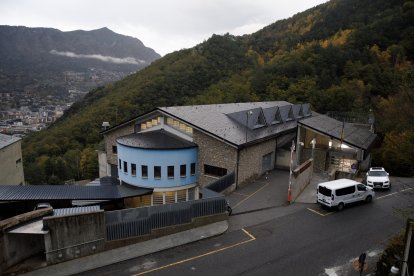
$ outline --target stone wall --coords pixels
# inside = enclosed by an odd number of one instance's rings
[[[209,136],[195,129],[194,128],[193,137],[193,142],[198,145],[198,167],[199,179],[198,181],[201,187],[202,187],[215,180],[219,178],[209,176],[204,174],[204,164],[210,165],[223,168],[226,168],[228,173],[236,171],[237,167],[237,149],[223,142]]]
[[[105,145],[105,149],[108,163],[113,165],[117,165],[117,154],[112,153],[112,146],[117,146],[116,139],[119,137],[130,134],[134,133],[134,127],[135,121],[133,121],[108,133],[104,135]]]
[[[276,139],[272,139],[258,144],[253,145],[240,151],[239,169],[238,180],[238,185],[244,185],[248,181],[252,179],[257,177],[262,174],[262,157],[267,154],[272,153],[271,163],[273,170],[274,166],[276,143]]]
[[[105,246],[105,233],[106,229],[104,211],[102,210],[96,212],[86,213],[57,217],[45,217],[43,220],[44,228],[50,231],[45,237],[45,243],[46,259],[48,264],[53,264],[89,255],[104,250]]]

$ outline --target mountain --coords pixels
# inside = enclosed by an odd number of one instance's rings
[[[75,178],[91,178],[97,175],[96,150],[103,137],[99,134],[102,121],[109,121],[112,126],[159,106],[267,100],[286,100],[293,103],[310,102],[313,110],[321,112],[332,111],[348,111],[368,113],[372,109],[377,119],[377,129],[383,143],[373,158],[377,165],[385,165],[391,173],[402,175],[414,175],[414,113],[410,110],[414,100],[413,66],[414,52],[414,2],[401,0],[333,0],[284,20],[278,21],[251,35],[235,36],[229,34],[215,35],[193,48],[175,52],[157,60],[141,71],[113,84],[93,90],[82,101],[74,104],[52,127],[23,140],[23,149],[26,179],[34,183],[49,181],[51,172],[60,179]],[[65,166],[72,169],[56,171]]]
[[[65,77],[80,75],[86,73],[98,75],[103,71],[107,75],[115,75],[115,80],[142,69],[161,56],[152,49],[147,47],[139,40],[135,38],[118,34],[106,28],[89,31],[80,30],[65,32],[50,28],[31,28],[19,26],[0,26],[0,92],[12,93],[25,91],[29,89],[38,92],[48,86],[53,86],[51,90],[56,89],[66,93]]]

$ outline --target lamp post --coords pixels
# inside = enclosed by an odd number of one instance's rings
[[[295,144],[293,139],[292,142],[291,148],[290,165],[290,173],[289,178],[288,195],[288,203],[290,204],[292,199],[291,198],[291,192],[292,176],[293,159],[293,153],[295,149]]]
[[[249,116],[253,114],[254,113],[250,110],[251,111],[247,111],[246,114],[246,121],[245,136],[245,141],[247,144],[247,134],[248,128]]]
[[[310,143],[312,146],[311,157],[313,161],[314,158],[314,151],[316,143],[316,139],[314,138],[313,138]]]

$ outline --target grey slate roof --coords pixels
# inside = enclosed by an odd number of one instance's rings
[[[162,129],[160,130],[137,133],[132,134],[120,137],[117,140],[118,143],[126,146],[138,148],[153,149],[175,149],[197,147],[196,144],[181,138],[166,131]]]
[[[153,189],[134,187],[129,185],[111,186],[82,186],[60,185],[30,185],[26,186],[4,185],[0,185],[0,201],[9,201],[32,200],[40,201],[43,200],[104,200],[106,199],[111,200],[144,195],[152,193]]]
[[[342,131],[343,123],[339,121],[324,115],[319,114],[315,114],[311,117],[307,118],[300,121],[299,124],[300,125],[306,126],[321,133],[341,141],[341,135]],[[352,123],[344,123],[343,134],[343,139],[344,143],[363,149],[369,149],[374,142],[376,138],[376,134],[372,133],[367,127],[361,126],[356,125]]]
[[[295,131],[297,124],[296,120],[285,121],[290,115],[293,116],[292,104],[284,101],[274,101],[272,102],[258,102],[240,103],[222,104],[189,106],[165,107],[158,108],[158,110],[182,120],[196,127],[212,134],[236,146],[238,146],[246,143],[246,128],[247,130],[247,143],[273,136],[289,131]],[[274,115],[277,109],[278,109],[284,122],[272,124]],[[258,115],[263,116],[266,125],[260,127],[256,125]],[[252,115],[246,115],[251,111]]]
[[[16,142],[21,140],[21,138],[13,136],[2,134],[0,132],[0,149],[4,148]]]

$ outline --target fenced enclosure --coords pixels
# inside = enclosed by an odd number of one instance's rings
[[[150,234],[153,230],[170,226],[186,224],[192,222],[194,218],[218,214],[225,213],[227,204],[224,196],[220,196],[184,202],[154,206],[143,208],[136,208],[105,212],[106,224],[106,240],[110,241],[135,237]]]

